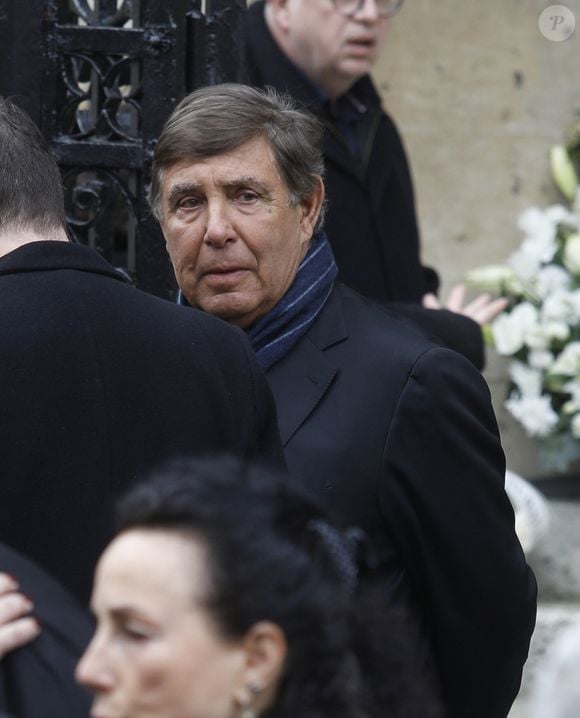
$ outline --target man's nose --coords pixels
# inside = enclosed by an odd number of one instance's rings
[[[235,240],[235,234],[229,214],[226,202],[220,199],[213,202],[208,202],[207,212],[206,229],[204,238],[204,242],[209,245],[216,247],[222,247],[229,241]]]
[[[376,0],[363,0],[356,12],[354,16],[358,19],[368,22],[376,22],[381,18]]]

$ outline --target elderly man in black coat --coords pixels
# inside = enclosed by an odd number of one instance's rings
[[[513,513],[504,490],[504,458],[487,387],[479,372],[464,357],[431,341],[400,318],[335,281],[337,272],[329,242],[320,227],[324,195],[319,122],[288,99],[237,84],[201,89],[183,100],[165,125],[155,152],[151,195],[152,207],[161,224],[184,301],[246,330],[275,395],[287,462],[292,473],[323,500],[344,523],[357,525],[389,541],[393,571],[393,592],[418,609],[435,656],[448,718],[504,718],[517,692],[535,618],[536,585],[515,534]]]
[[[452,348],[464,354],[480,369],[484,363],[484,348],[480,324],[490,320],[505,305],[503,300],[491,300],[484,295],[463,306],[461,286],[454,288],[450,294],[447,310],[436,311],[439,280],[434,269],[421,265],[419,233],[410,168],[400,135],[391,117],[385,112],[369,72],[379,56],[392,16],[402,7],[402,0],[260,0],[251,5],[246,16],[246,70],[248,83],[262,87],[270,86],[289,93],[317,115],[325,126],[323,149],[326,168],[325,183],[329,205],[326,226],[341,280],[364,295],[379,302],[396,303],[397,309]],[[423,301],[431,311],[420,310]]]
[[[0,539],[35,560],[84,602],[90,594],[94,565],[113,530],[113,501],[129,484],[169,457],[228,450],[244,457],[283,462],[271,392],[243,333],[204,313],[190,311],[139,291],[94,251],[66,240],[62,189],[59,170],[32,121],[12,103],[0,98],[0,449],[2,469],[0,512]]]

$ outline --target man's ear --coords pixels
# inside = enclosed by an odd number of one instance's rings
[[[307,236],[307,241],[311,238],[323,205],[325,194],[325,188],[321,177],[318,177],[314,188],[310,195],[302,200],[300,204],[302,210],[301,225],[302,230]]]
[[[287,5],[287,0],[266,0],[266,4],[264,9],[266,22],[270,30],[276,33],[281,32],[286,33],[289,26],[289,19]]]
[[[275,623],[268,621],[260,621],[251,627],[244,638],[242,646],[245,654],[245,664],[240,676],[239,683],[234,693],[234,699],[240,708],[249,707],[258,713],[273,704],[282,675],[287,654],[287,643],[282,629]]]

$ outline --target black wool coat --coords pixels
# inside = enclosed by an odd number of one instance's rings
[[[471,319],[445,310],[425,310],[419,304],[425,292],[436,292],[439,282],[436,271],[421,264],[419,234],[410,168],[400,136],[394,123],[384,110],[370,77],[366,75],[352,87],[349,94],[365,107],[366,138],[360,162],[352,155],[320,93],[279,49],[264,20],[264,1],[258,0],[246,12],[246,82],[261,87],[270,86],[289,93],[321,119],[325,127],[323,147],[325,163],[325,182],[328,204],[325,227],[339,270],[339,278],[347,285],[379,303],[397,303],[397,310],[407,316],[428,333],[437,335],[441,342],[465,355],[480,370],[484,364],[484,347],[480,326]]]
[[[94,564],[113,531],[113,502],[128,486],[170,457],[229,451],[243,457],[283,465],[273,401],[266,381],[243,332],[211,316],[178,306],[135,289],[97,253],[83,246],[50,241],[29,243],[0,258],[0,446],[1,464],[0,539],[38,562],[83,601],[89,597]]]
[[[480,374],[461,355],[432,343],[398,316],[338,284],[311,329],[285,357],[266,372],[277,403],[280,429],[289,471],[314,492],[345,525],[358,525],[390,542],[398,585],[405,585],[420,607],[436,658],[448,718],[505,718],[518,689],[535,619],[536,585],[515,534],[513,512],[504,490],[505,463],[487,387]]]
[[[87,718],[92,700],[90,693],[75,682],[74,670],[93,633],[94,623],[87,611],[61,586],[53,578],[24,556],[0,543],[0,570],[17,577],[21,591],[33,601],[35,607],[32,615],[40,622],[41,632],[34,641],[6,655],[0,663],[0,717],[5,718]]]

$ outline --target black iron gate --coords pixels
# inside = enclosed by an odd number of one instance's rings
[[[187,92],[196,87],[239,78],[241,33],[246,0],[63,0],[0,0],[0,94],[11,96],[32,116],[52,144],[63,174],[69,226],[74,239],[97,249],[116,266],[124,267],[141,289],[170,298],[175,286],[161,234],[150,213],[146,199],[152,151],[162,125],[178,100]]]

